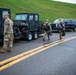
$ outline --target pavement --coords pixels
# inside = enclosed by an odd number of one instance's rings
[[[59,40],[59,36],[58,33],[53,33],[52,37],[51,35],[51,39],[52,40],[48,41],[47,40],[43,42],[42,39],[42,37],[40,37],[36,40],[33,40],[29,42],[25,41],[19,41],[15,42],[13,48],[13,52],[11,53],[5,52],[7,53],[1,54],[0,55],[0,64],[3,61],[13,57],[19,55],[23,53],[25,53],[33,49],[35,49],[32,53],[31,51],[31,56],[29,52],[26,56],[25,54],[25,57],[23,56],[13,61],[16,61],[18,63],[12,64],[15,62],[11,61],[8,65],[6,62],[5,66],[7,64],[7,68],[6,68],[3,66],[5,69],[4,69],[0,71],[0,75],[76,75],[76,38],[69,40],[65,42],[62,42],[58,44],[51,47],[49,44],[50,47],[47,46],[47,48],[39,48],[39,49],[37,48],[45,45],[42,44],[47,43],[52,43]],[[63,37],[63,39],[70,38],[76,36],[76,32],[67,32],[65,37]],[[39,52],[35,52],[36,48],[39,50],[37,50]],[[17,60],[21,58],[22,59],[21,61],[19,60],[20,61]],[[0,49],[2,49],[2,45],[1,44]],[[40,51],[41,50],[43,51]]]

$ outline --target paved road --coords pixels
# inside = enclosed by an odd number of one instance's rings
[[[48,50],[43,51],[32,56],[18,63],[17,63],[14,65],[0,72],[0,75],[14,75],[12,74],[17,75],[76,75],[76,45],[75,47],[76,43],[76,39],[75,39],[68,41],[57,45],[47,49]],[[42,38],[37,38],[39,39],[28,42],[21,41],[14,43],[13,51],[12,53],[8,53],[0,54],[0,61],[4,60],[8,58],[24,52],[30,50],[39,46],[44,45],[42,44],[49,41],[42,42]],[[49,42],[55,42],[53,41],[59,40],[58,34],[56,33],[55,32],[51,38],[52,40]],[[64,39],[69,37],[76,36],[76,32],[67,32],[67,34],[64,38],[63,36]],[[2,49],[2,45],[0,48],[1,49]]]

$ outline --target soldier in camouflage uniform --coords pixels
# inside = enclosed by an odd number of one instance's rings
[[[7,15],[4,15],[5,20],[4,23],[4,34],[3,32],[4,37],[4,41],[3,50],[0,50],[0,53],[3,53],[7,51],[10,52],[12,51],[13,41],[13,21],[9,18],[9,14],[5,14]]]
[[[60,23],[56,24],[56,27],[58,27],[59,32],[59,36],[61,40],[62,38],[62,34],[64,30],[65,32],[65,27],[64,23],[60,17],[59,22]],[[60,24],[60,28],[59,26]]]
[[[45,22],[43,27],[44,31],[43,41],[45,41],[45,37],[47,36],[49,41],[50,39],[50,34],[52,27],[51,29],[51,24],[50,24],[48,19],[46,19],[46,22]]]

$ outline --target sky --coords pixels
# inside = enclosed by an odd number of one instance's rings
[[[55,0],[53,1],[58,1],[70,3],[76,4],[76,0]]]

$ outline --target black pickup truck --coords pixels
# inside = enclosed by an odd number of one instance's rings
[[[73,29],[71,30],[76,31],[76,19],[64,19],[62,18],[63,21],[65,25],[65,29],[67,30],[68,29]],[[52,30],[58,30],[58,28],[56,26],[57,23],[59,23],[59,19],[56,19],[55,21],[51,23]]]

